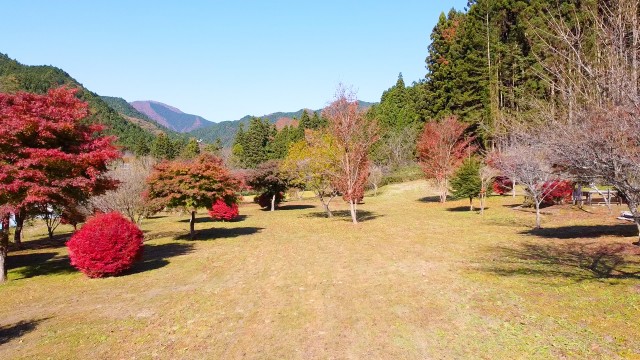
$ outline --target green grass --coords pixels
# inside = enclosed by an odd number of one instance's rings
[[[385,186],[378,197],[367,197],[359,208],[365,221],[352,226],[343,201],[336,201],[337,217],[324,219],[320,206],[312,199],[284,203],[284,209],[268,213],[251,204],[241,205],[242,222],[211,223],[203,210],[199,215],[199,239],[189,242],[187,216],[164,214],[143,223],[146,239],[144,260],[123,276],[91,280],[69,267],[63,242],[27,241],[27,249],[10,253],[10,282],[0,288],[0,355],[4,358],[188,359],[205,358],[290,359],[328,358],[407,359],[458,359],[639,358],[640,354],[640,251],[630,243],[635,240],[635,226],[621,223],[603,207],[593,207],[587,212],[567,206],[545,209],[542,231],[532,231],[533,213],[510,208],[522,198],[491,197],[484,215],[466,211],[468,200],[437,204],[425,181]],[[45,235],[41,226],[28,228],[27,239],[36,239]]]

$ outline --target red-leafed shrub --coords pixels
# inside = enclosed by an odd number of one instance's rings
[[[513,187],[513,182],[508,177],[502,176],[498,176],[494,179],[493,186],[493,192],[499,195],[503,195],[507,193],[512,191]]]
[[[135,261],[141,257],[143,248],[143,233],[136,225],[117,212],[112,212],[105,214],[99,214],[87,221],[83,227],[73,235],[67,243],[71,264],[89,277],[94,278],[116,275],[129,268]]]
[[[239,216],[239,211],[238,206],[235,202],[231,205],[227,205],[223,200],[217,200],[209,211],[209,214],[212,219],[222,221],[229,221],[233,220]]]
[[[566,180],[554,180],[552,181],[547,181],[541,185],[542,191],[544,195],[543,202],[546,205],[550,205],[562,203],[566,201],[571,201],[573,192],[574,185],[572,181]]]
[[[263,193],[258,196],[254,197],[254,202],[258,204],[259,204],[260,207],[265,208],[270,208],[273,194],[268,192],[264,192],[266,193]],[[275,202],[276,206],[282,202],[284,198],[284,193],[282,192],[278,192],[277,194],[276,192],[276,197]]]

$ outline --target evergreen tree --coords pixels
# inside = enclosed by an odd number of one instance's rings
[[[242,159],[244,159],[244,147],[246,140],[246,135],[244,129],[244,124],[241,123],[238,128],[234,142],[232,146],[232,154],[236,163],[242,167]]]
[[[464,160],[460,168],[456,172],[450,182],[453,197],[458,199],[463,198],[469,198],[470,202],[470,210],[473,211],[473,198],[479,196],[482,189],[482,180],[480,174],[481,162],[475,158],[471,157]]]
[[[247,168],[254,168],[258,165],[264,162],[270,158],[269,150],[269,144],[275,136],[277,132],[275,126],[271,125],[267,119],[262,119],[254,117],[250,120],[248,128],[245,133],[243,128],[239,129],[234,144],[233,153],[236,156],[240,166]]]
[[[187,159],[191,159],[197,157],[200,153],[200,149],[198,141],[194,138],[191,138],[181,152],[181,157]]]
[[[311,122],[312,125],[311,128],[316,130],[321,128],[325,128],[328,124],[327,119],[319,115],[318,111],[317,111],[313,113],[313,116]]]
[[[401,72],[395,85],[383,93],[381,99],[380,104],[372,111],[383,129],[388,130],[398,130],[410,126],[419,121],[419,116],[410,92],[406,87]]]
[[[156,158],[159,159],[172,160],[176,155],[174,149],[174,147],[172,142],[165,133],[160,133],[155,139],[151,147],[151,155]]]
[[[283,159],[287,156],[290,145],[304,138],[304,134],[299,131],[300,128],[295,128],[291,126],[286,126],[276,133],[269,145],[269,159]]]
[[[300,119],[298,128],[303,130],[306,129],[311,129],[313,128],[313,124],[309,115],[308,110],[304,109]]]

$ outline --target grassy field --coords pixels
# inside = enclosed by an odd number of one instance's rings
[[[336,203],[339,217],[324,219],[320,208],[314,200],[287,202],[278,212],[264,212],[251,203],[241,206],[242,221],[230,223],[211,223],[203,210],[199,215],[199,240],[187,241],[187,216],[164,214],[142,223],[146,236],[144,260],[123,276],[91,280],[69,267],[63,240],[52,242],[41,240],[45,229],[37,226],[27,229],[27,249],[10,253],[10,283],[0,287],[0,358],[109,359],[197,359],[201,358],[292,359],[533,359],[564,358],[591,359],[640,358],[640,249],[633,245],[636,227],[617,220],[604,207],[587,207],[583,211],[569,206],[546,208],[541,231],[532,231],[533,213],[513,208],[522,198],[491,197],[484,215],[468,211],[468,201],[453,201],[441,206],[423,181],[386,186],[378,197],[366,197],[360,212],[362,224],[352,225],[342,201]]]

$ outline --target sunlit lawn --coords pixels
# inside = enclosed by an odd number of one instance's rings
[[[199,241],[186,240],[188,229],[187,216],[163,214],[142,223],[147,237],[144,260],[122,277],[90,280],[69,267],[62,239],[53,243],[39,239],[45,232],[41,225],[27,229],[27,250],[10,253],[10,282],[0,288],[0,358],[111,359],[175,359],[224,358],[305,359],[316,358],[389,359],[640,358],[640,250],[631,244],[635,239],[635,226],[614,219],[622,207],[609,214],[604,207],[588,207],[584,211],[567,206],[546,209],[542,231],[531,232],[534,214],[510,207],[522,198],[491,197],[485,215],[467,211],[468,201],[462,200],[439,205],[423,181],[387,186],[378,197],[366,197],[360,213],[364,221],[356,226],[351,224],[342,201],[337,201],[338,217],[326,220],[314,200],[287,202],[278,212],[264,212],[251,203],[241,206],[242,221],[227,223],[211,223],[203,210],[199,215]]]

